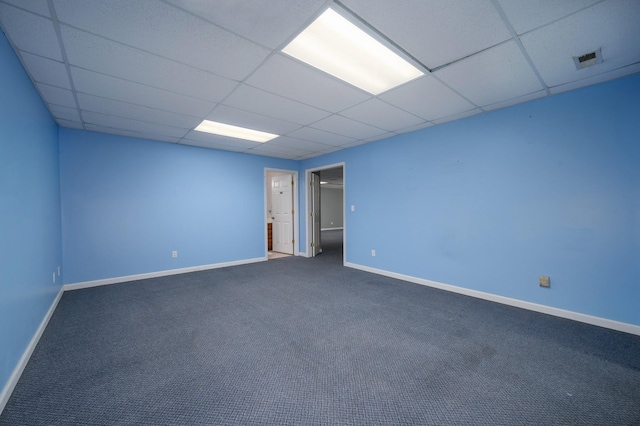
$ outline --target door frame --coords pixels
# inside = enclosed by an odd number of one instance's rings
[[[292,218],[293,228],[293,233],[292,233],[294,241],[293,248],[293,255],[296,256],[300,255],[299,248],[299,235],[298,188],[297,188],[299,180],[297,170],[292,170],[271,168],[265,167],[263,177],[264,209],[263,208],[264,228],[264,257],[266,261],[268,258],[268,206],[267,199],[268,172],[272,172],[280,174],[291,174],[294,182],[292,189],[293,203],[294,214]]]
[[[313,242],[313,219],[310,214],[313,202],[310,188],[311,182],[311,175],[313,172],[317,172],[328,169],[342,167],[343,173],[343,258],[343,266],[346,261],[347,243],[346,232],[347,228],[346,213],[346,162],[340,162],[313,168],[305,169],[305,206],[306,210],[305,214],[306,218],[305,223],[306,246],[304,251],[302,253],[307,257],[313,257],[310,244]]]

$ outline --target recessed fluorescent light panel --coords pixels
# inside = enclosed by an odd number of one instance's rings
[[[295,58],[375,95],[379,94],[399,85],[419,77],[424,73],[331,8],[329,8],[283,49],[283,52]]]
[[[278,135],[259,131],[245,128],[207,120],[205,120],[200,124],[194,130],[224,136],[241,139],[258,142],[266,142],[279,136]]]

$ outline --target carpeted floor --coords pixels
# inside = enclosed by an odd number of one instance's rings
[[[180,424],[268,425],[379,424],[624,425],[640,424],[640,337],[625,334],[374,275],[342,266],[340,235],[335,242],[323,237],[323,253],[315,258],[288,257],[260,263],[94,288],[65,293],[0,419],[0,424],[132,424],[139,425]]]

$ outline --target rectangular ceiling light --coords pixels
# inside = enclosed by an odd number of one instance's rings
[[[279,136],[278,135],[259,131],[245,128],[207,120],[205,120],[200,124],[194,130],[224,136],[258,142],[266,142]]]
[[[283,52],[295,58],[375,95],[379,94],[392,88],[421,76],[424,73],[331,8],[329,8],[283,49]]]

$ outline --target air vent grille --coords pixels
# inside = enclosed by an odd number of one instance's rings
[[[587,67],[601,63],[602,63],[602,59],[601,48],[600,48],[595,51],[591,52],[578,56],[574,56],[573,58],[577,71]]]

